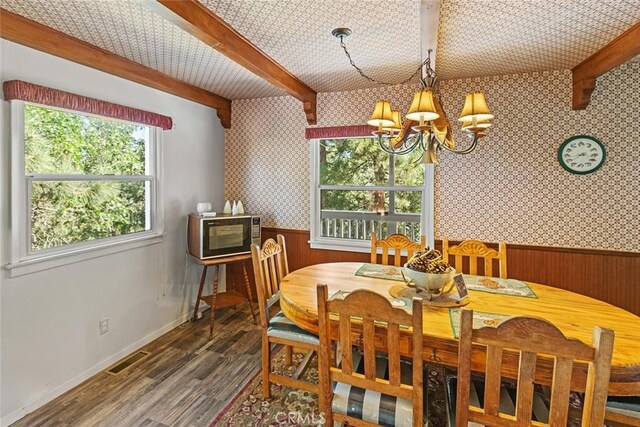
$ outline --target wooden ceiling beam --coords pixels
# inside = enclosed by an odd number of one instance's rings
[[[217,110],[217,114],[224,128],[231,128],[231,101],[225,98],[157,71],[51,28],[13,13],[0,7],[0,37],[13,42],[119,77],[208,106]]]
[[[573,110],[584,110],[589,104],[591,99],[591,95],[595,88],[597,77],[601,76],[614,68],[630,60],[640,54],[640,21],[595,53],[572,69],[573,87],[572,106]]]
[[[212,12],[197,0],[156,0],[141,3],[161,16],[212,47],[230,59],[277,87],[282,89],[302,102],[306,117],[309,124],[316,124],[316,103],[317,93],[269,56],[262,51],[223,20]]]

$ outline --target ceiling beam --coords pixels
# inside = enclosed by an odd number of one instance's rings
[[[640,21],[595,53],[572,69],[573,87],[572,106],[573,110],[584,110],[589,104],[591,99],[591,95],[595,88],[597,78],[614,68],[630,60],[640,54]]]
[[[431,55],[431,67],[435,70],[436,66],[438,34],[439,28],[439,21],[441,5],[441,0],[420,0],[419,11],[420,9],[420,60],[421,64],[427,58],[429,50],[432,50]],[[397,149],[403,144],[404,138],[418,122],[407,119],[404,119],[402,129],[392,141],[393,146]],[[419,77],[423,77],[422,70]]]
[[[421,57],[421,61],[426,59],[429,49],[432,49],[431,58],[431,66],[435,71],[436,67],[437,51],[440,12],[441,6],[441,0],[420,0],[420,23]]]
[[[309,124],[316,124],[316,101],[317,93],[269,56],[262,51],[223,20],[212,12],[197,0],[159,0],[155,1],[145,1],[141,4],[154,11],[161,16],[212,47],[230,59],[277,87],[282,89],[302,102],[306,117]]]
[[[231,122],[231,101],[220,96],[157,71],[51,28],[13,13],[0,7],[0,37],[7,40],[86,66],[165,92],[217,109],[217,114],[224,128],[230,128]]]

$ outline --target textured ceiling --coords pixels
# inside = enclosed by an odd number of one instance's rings
[[[146,10],[136,1],[118,0],[0,0],[2,7],[21,15],[134,61],[227,98],[254,98],[281,95],[285,93],[214,50],[209,46],[155,14]]]
[[[437,71],[441,79],[445,79],[522,73],[526,72],[572,68],[608,43],[640,20],[640,0],[443,0],[439,26]]]
[[[317,92],[328,92],[350,90],[380,86],[361,77],[351,66],[340,45],[339,40],[330,34],[333,29],[339,27],[349,27],[354,33],[344,40],[356,64],[372,77],[380,81],[396,83],[410,76],[420,64],[420,2],[415,0],[294,0],[272,1],[199,0],[205,5],[270,56]]]
[[[354,30],[346,42],[354,60],[366,73],[379,80],[397,83],[410,76],[420,62],[420,0],[200,0],[207,7],[317,92],[333,92],[379,86],[362,78],[350,65],[337,40],[330,33],[333,28],[345,26]],[[441,79],[496,75],[571,68],[640,20],[640,0],[442,0],[438,41],[437,71]],[[141,3],[151,0],[1,0],[2,7],[172,76],[231,99],[254,98],[283,95],[282,91],[231,61],[207,45],[144,8]]]

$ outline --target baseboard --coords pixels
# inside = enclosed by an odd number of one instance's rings
[[[80,374],[38,397],[17,410],[0,418],[0,426],[6,427],[15,422],[83,382],[98,373],[102,371],[117,361],[139,349],[150,342],[185,322],[190,318],[191,313],[187,312],[169,323],[132,344],[106,359],[98,363]],[[199,313],[209,308],[203,304],[200,308]]]

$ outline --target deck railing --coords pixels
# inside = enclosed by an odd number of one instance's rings
[[[384,238],[391,234],[398,233],[403,234],[413,241],[420,241],[420,214],[380,214],[373,212],[361,212],[330,210],[321,210],[321,237],[326,237],[346,239],[366,240],[370,240],[372,230],[377,233],[378,238]]]

